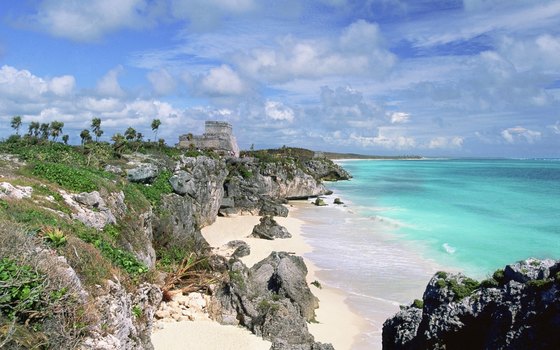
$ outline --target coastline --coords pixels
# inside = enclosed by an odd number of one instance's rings
[[[306,255],[313,251],[313,247],[308,244],[303,236],[302,227],[306,222],[293,216],[301,206],[313,206],[308,201],[290,201],[289,206],[289,213],[287,218],[275,217],[276,221],[290,232],[293,237],[286,239],[267,240],[249,237],[253,228],[259,222],[260,216],[218,217],[215,223],[202,229],[202,234],[212,248],[218,248],[233,240],[243,240],[249,244],[251,251],[249,255],[240,259],[249,267],[265,258],[273,251],[285,251],[303,257],[308,270],[307,283],[318,281],[322,288],[310,285],[312,292],[319,300],[319,308],[315,310],[317,323],[308,323],[309,332],[314,336],[316,341],[332,344],[336,350],[352,349],[359,336],[365,329],[367,325],[365,320],[351,309],[346,300],[347,294],[340,290],[330,286],[319,278],[318,268]],[[196,320],[171,323],[165,323],[162,329],[155,330],[152,336],[155,350],[172,349],[180,343],[180,348],[202,349],[198,339],[200,334],[206,334],[204,348],[234,349],[239,348],[254,350],[269,349],[271,343],[250,333],[247,329],[241,327],[225,326],[209,320]],[[223,337],[228,339],[227,345],[219,343]],[[196,333],[196,337],[186,335]]]

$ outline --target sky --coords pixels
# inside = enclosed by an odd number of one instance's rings
[[[480,157],[560,157],[560,0],[213,0],[0,0],[0,139],[15,133],[9,124],[13,116],[22,116],[24,133],[30,121],[63,121],[71,143],[80,143],[79,133],[96,117],[102,118],[103,141],[131,126],[151,140],[155,138],[149,125],[154,118],[162,121],[158,135],[172,146],[182,133],[202,134],[205,120],[223,120],[231,123],[241,148],[304,147],[316,150],[369,154]]]

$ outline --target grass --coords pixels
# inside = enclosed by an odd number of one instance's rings
[[[161,203],[161,195],[172,193],[173,189],[169,181],[172,174],[169,170],[163,170],[158,176],[151,185],[134,184],[136,187],[152,205],[157,206]]]

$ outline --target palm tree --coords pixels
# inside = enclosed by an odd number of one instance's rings
[[[122,134],[118,133],[114,135],[113,135],[111,139],[114,142],[113,147],[116,154],[119,155],[123,152],[125,144],[126,144],[125,138]]]
[[[62,139],[65,145],[67,145],[68,144],[69,136],[68,134],[65,135],[64,136],[63,134]]]
[[[63,126],[64,128],[64,122],[54,121],[50,123],[50,133],[53,138],[53,141],[55,141],[62,132]]]
[[[124,134],[125,138],[130,141],[134,140],[136,138],[137,134],[135,129],[131,127],[128,127]]]
[[[28,128],[28,135],[37,137],[39,134],[40,123],[35,121],[31,121]]]
[[[82,145],[84,145],[84,144],[92,141],[92,136],[91,138],[90,131],[87,129],[85,129],[80,132],[80,136]]]
[[[22,122],[21,116],[14,116],[11,121],[11,127],[16,131],[16,135],[19,135],[19,130],[21,126]]]
[[[161,121],[158,119],[154,119],[151,124],[151,128],[154,133],[154,140],[157,140],[157,135],[160,124],[161,126]]]
[[[101,137],[103,133],[103,131],[100,127],[101,123],[101,119],[99,118],[93,118],[91,124],[91,126],[92,130],[96,137],[95,141],[97,142],[100,136]]]
[[[50,128],[48,123],[42,123],[40,126],[41,138],[44,139],[48,139],[49,135]]]

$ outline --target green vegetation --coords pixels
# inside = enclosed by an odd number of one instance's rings
[[[504,280],[505,276],[504,273],[504,269],[498,269],[493,273],[492,278],[498,282],[498,283],[502,284]]]
[[[527,286],[539,290],[543,290],[551,287],[553,283],[552,279],[546,278],[548,279],[545,279],[531,280],[527,282]]]
[[[139,318],[143,315],[143,311],[141,307],[138,305],[136,305],[132,307],[132,313],[135,318]]]
[[[81,192],[90,192],[98,189],[94,179],[96,175],[87,170],[73,167],[68,165],[55,163],[38,163],[33,166],[32,174],[36,176],[41,177],[59,185],[64,188],[72,191]]]
[[[164,169],[158,176],[151,185],[136,184],[136,188],[144,195],[147,200],[155,206],[160,204],[162,195],[172,193],[173,189],[169,181],[172,175],[170,171]]]
[[[315,280],[312,282],[310,283],[317,288],[322,289],[322,286],[320,282],[316,280]]]
[[[496,288],[500,286],[500,283],[494,279],[493,278],[489,278],[482,281],[481,280],[480,287],[483,288]]]
[[[424,303],[424,301],[419,299],[415,299],[412,304],[412,306],[418,309],[423,309]]]
[[[57,228],[49,227],[45,227],[41,232],[45,239],[52,247],[57,248],[62,246],[66,244],[67,240],[66,236],[63,231]]]

